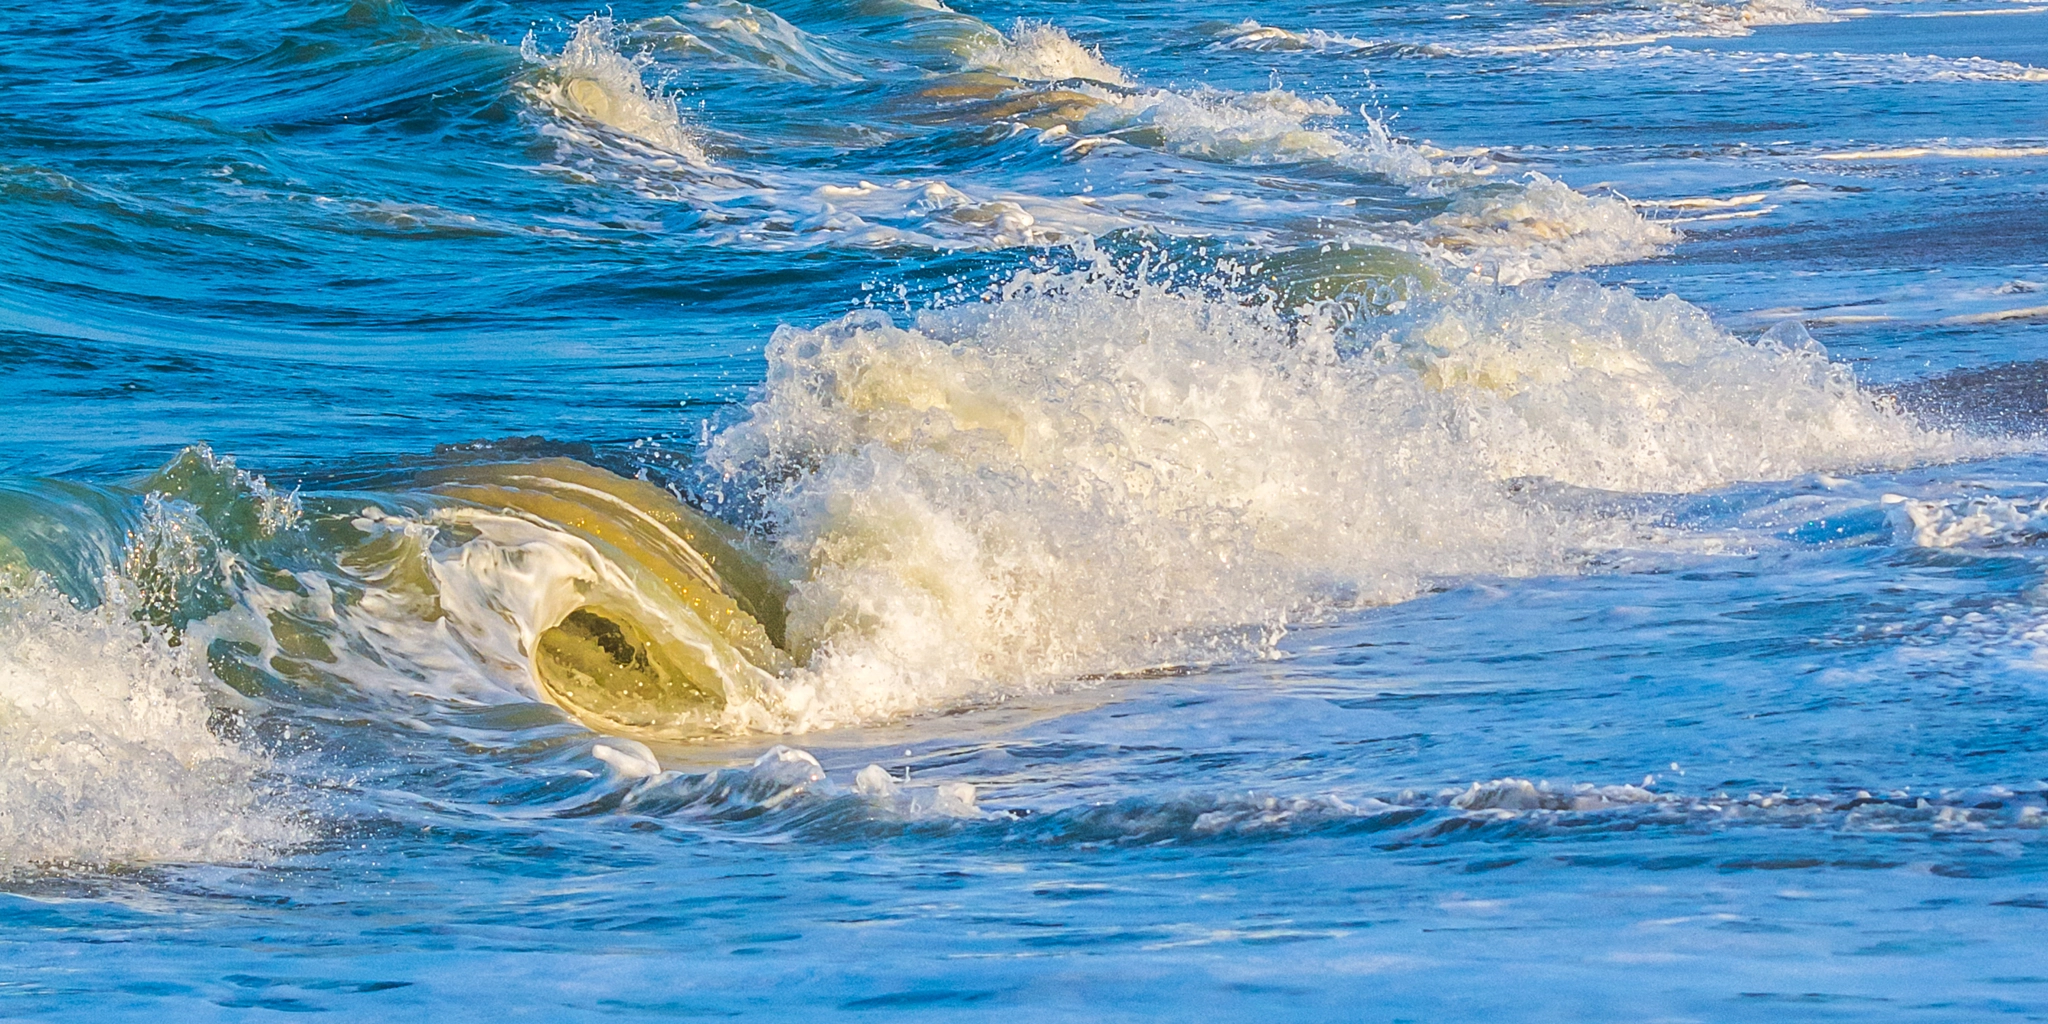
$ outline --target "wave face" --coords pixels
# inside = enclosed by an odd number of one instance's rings
[[[2048,711],[2048,464],[2048,225],[2041,202],[2045,11],[2007,3],[1604,0],[1485,4],[972,5],[926,0],[713,0],[594,9],[380,0],[176,5],[56,0],[16,13],[0,83],[0,895],[6,1016],[55,1020],[329,1011],[365,1018],[882,1015],[1433,1020],[1811,1017],[2003,1019],[2039,994],[2048,801],[2037,724]]]

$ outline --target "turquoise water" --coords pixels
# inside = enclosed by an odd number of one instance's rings
[[[14,6],[16,43],[0,61],[0,759],[0,1018],[245,1019],[294,1010],[368,1019],[792,1017],[1150,1020],[1975,1020],[2048,1016],[2048,556],[2048,10],[2004,0],[1476,3],[1007,5],[896,0],[546,8],[499,3],[137,4]]]

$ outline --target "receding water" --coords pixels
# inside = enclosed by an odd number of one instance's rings
[[[12,7],[0,74],[0,1019],[246,1019],[295,1010],[371,1019],[960,1018],[1127,1020],[1974,1020],[2048,1017],[2048,153],[2048,10],[2012,0],[1909,0],[1830,10],[1804,0],[1009,6],[906,0],[545,8],[504,3],[58,3]]]

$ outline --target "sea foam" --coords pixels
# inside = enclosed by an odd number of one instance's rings
[[[999,34],[969,49],[964,61],[968,69],[986,71],[1012,78],[1036,81],[1083,79],[1119,85],[1129,84],[1123,71],[1106,61],[1098,50],[1078,44],[1062,29],[1047,23],[1018,20],[1009,34]]]
[[[39,582],[16,582],[0,588],[0,873],[51,867],[116,867],[154,861],[212,861],[260,858],[303,835],[271,801],[263,752],[213,731],[208,672],[195,649],[170,644],[162,634],[136,621],[120,599],[83,611]]]
[[[559,56],[543,56],[530,32],[520,47],[526,60],[547,70],[531,87],[532,94],[547,107],[574,119],[593,123],[701,167],[709,161],[690,130],[685,127],[675,95],[647,87],[643,79],[646,61],[624,57],[615,43],[616,26],[612,18],[593,14],[580,22]]]
[[[922,315],[907,326],[867,312],[815,329],[781,328],[768,349],[769,379],[743,419],[713,438],[705,456],[732,509],[765,522],[796,585],[789,607],[789,647],[803,666],[766,697],[768,714],[797,729],[873,719],[1086,673],[1256,653],[1290,617],[1321,600],[1398,601],[1438,576],[1572,571],[1580,552],[1620,544],[1627,523],[1516,497],[1520,477],[1616,491],[1688,491],[1817,471],[1939,457],[1954,445],[1878,403],[1807,339],[1789,336],[1745,344],[1678,299],[1651,301],[1582,281],[1502,292],[1462,290],[1384,325],[1289,319],[1271,310],[1096,273],[1022,278],[996,300]]]

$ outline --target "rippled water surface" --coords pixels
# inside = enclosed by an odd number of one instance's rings
[[[238,1020],[292,1010],[373,1019],[824,1017],[1232,1020],[1974,1020],[2048,1017],[2048,225],[2048,9],[2011,0],[1910,0],[1826,9],[1807,0],[1079,5],[860,0],[543,7],[498,2],[59,2],[8,8],[14,41],[0,64],[0,1018]]]

